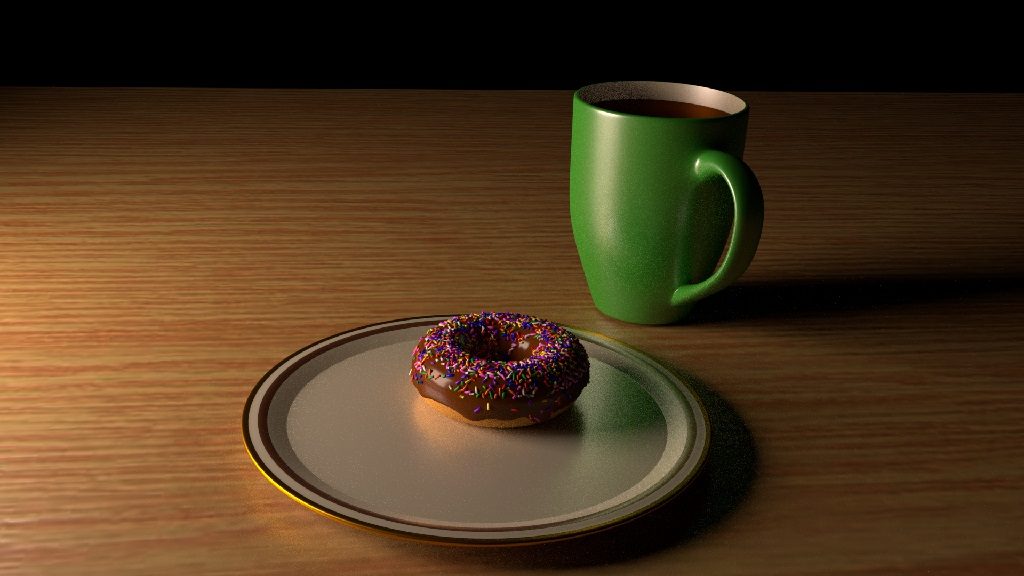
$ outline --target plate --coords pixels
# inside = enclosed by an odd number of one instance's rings
[[[585,346],[591,361],[591,380],[571,409],[556,419],[530,427],[511,429],[480,428],[449,420],[420,397],[408,379],[413,347],[426,330],[449,316],[434,316],[391,321],[358,328],[318,341],[284,359],[255,386],[246,403],[243,418],[244,442],[256,466],[273,484],[301,504],[337,520],[389,534],[438,542],[470,544],[520,544],[572,537],[607,528],[643,514],[672,498],[692,480],[705,459],[709,437],[709,422],[697,396],[679,376],[646,355],[608,337],[571,328]]]

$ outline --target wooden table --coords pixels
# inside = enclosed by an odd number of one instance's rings
[[[1024,574],[1024,95],[742,94],[753,106],[746,158],[764,184],[767,215],[759,254],[740,283],[703,303],[689,323],[663,327],[634,326],[603,317],[591,304],[571,237],[567,197],[571,94],[564,92],[287,91],[39,88],[0,90],[0,574],[524,574],[547,568],[619,574]],[[674,503],[631,525],[583,539],[533,548],[491,549],[448,548],[390,539],[333,522],[297,505],[263,479],[246,456],[240,433],[242,407],[249,390],[276,361],[312,341],[358,326],[397,318],[485,309],[527,312],[618,338],[679,369],[697,381],[716,430],[704,481]]]

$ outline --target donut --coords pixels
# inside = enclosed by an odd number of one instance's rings
[[[589,379],[589,358],[578,338],[566,329],[552,322],[528,315],[504,312],[483,312],[455,316],[442,321],[424,334],[414,348],[410,372],[411,381],[419,394],[446,415],[460,421],[479,426],[505,428],[526,426],[546,421],[567,410],[579,396]]]

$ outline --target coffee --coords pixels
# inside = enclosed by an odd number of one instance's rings
[[[661,117],[684,118],[713,118],[727,116],[726,112],[713,108],[692,103],[655,99],[618,99],[596,102],[596,106],[609,110],[636,115]]]

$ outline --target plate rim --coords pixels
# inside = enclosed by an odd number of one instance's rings
[[[679,391],[695,411],[695,443],[703,437],[703,442],[694,464],[671,490],[653,501],[627,514],[585,527],[552,534],[486,539],[449,536],[408,531],[365,522],[322,507],[299,494],[275,475],[257,454],[255,442],[249,430],[253,405],[257,396],[265,389],[271,377],[283,367],[301,357],[315,351],[306,361],[347,342],[342,336],[381,326],[424,321],[440,321],[455,315],[440,315],[432,314],[393,319],[361,325],[319,339],[302,347],[280,360],[261,377],[247,395],[242,414],[242,432],[244,446],[249,457],[259,472],[276,488],[294,501],[321,515],[343,524],[373,533],[400,539],[444,545],[477,547],[522,546],[577,538],[627,523],[647,514],[669,502],[693,483],[706,462],[710,446],[711,424],[706,406],[697,393],[677,370],[637,348],[619,340],[597,332],[560,323],[558,324],[574,332],[608,341],[649,362],[656,368],[665,372],[683,388]],[[288,370],[274,377],[275,381],[282,381],[295,370]],[[338,338],[338,344],[325,347],[325,343]],[[295,368],[303,365],[305,361],[296,363]]]

